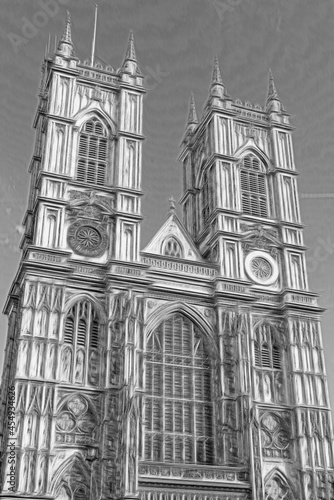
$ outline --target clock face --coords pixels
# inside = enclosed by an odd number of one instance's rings
[[[246,272],[249,278],[256,283],[262,285],[272,285],[277,280],[279,272],[277,263],[268,253],[261,251],[253,251],[246,256],[245,262],[245,266]]]
[[[67,237],[69,246],[71,247],[73,251],[80,255],[95,257],[101,256],[105,252],[107,245],[107,235],[103,227],[94,221],[82,220],[76,222],[69,227]]]

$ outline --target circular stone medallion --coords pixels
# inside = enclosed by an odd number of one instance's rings
[[[277,279],[279,273],[277,263],[268,253],[261,251],[253,251],[246,256],[245,262],[245,266],[246,272],[250,279],[256,283],[263,285],[270,285],[274,283]]]
[[[67,239],[68,243],[72,250],[78,254],[91,257],[97,257],[102,255],[105,251],[107,247],[107,235],[103,227],[99,224],[93,221],[86,221],[82,220],[74,223],[69,227]]]

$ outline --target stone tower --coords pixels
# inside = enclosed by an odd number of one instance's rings
[[[198,120],[193,96],[180,157],[183,167],[183,224],[176,214],[173,199],[167,221],[144,249],[140,251],[143,76],[138,66],[132,33],[122,66],[118,70],[90,61],[80,62],[74,51],[69,16],[56,54],[45,58],[36,119],[36,146],[30,165],[31,185],[20,264],[5,309],[9,322],[1,397],[1,498],[32,498],[60,500],[108,499],[177,500],[331,500],[334,496],[333,434],[319,322],[321,311],[308,287],[289,119],[278,96],[271,73],[266,108],[229,98],[216,59],[209,96],[202,117]]]

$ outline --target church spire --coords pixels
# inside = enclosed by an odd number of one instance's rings
[[[193,125],[198,123],[198,119],[196,111],[195,101],[193,93],[191,93],[191,97],[190,102],[188,120],[188,125]]]
[[[134,36],[132,31],[130,31],[129,39],[127,48],[122,67],[122,70],[125,70],[125,72],[129,72],[130,74],[134,74],[139,71],[138,70],[138,66],[135,49],[134,40]]]
[[[69,11],[67,11],[67,14],[65,28],[58,46],[57,54],[61,55],[65,57],[71,57],[75,56],[74,50],[74,46],[72,41],[71,24],[71,20]]]

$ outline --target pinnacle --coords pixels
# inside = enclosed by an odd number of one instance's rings
[[[271,69],[269,69],[269,76],[268,89],[267,104],[271,99],[280,100],[276,89],[274,79],[273,74]]]
[[[61,40],[61,42],[70,44],[72,45],[71,26],[71,20],[69,11],[67,11],[66,25]]]
[[[214,65],[212,77],[212,84],[218,84],[223,85],[223,83],[220,71],[219,64],[217,57],[215,57],[214,61]]]
[[[194,96],[192,92],[190,102],[188,120],[188,124],[197,124],[198,122],[198,120],[196,110]]]
[[[134,36],[132,31],[130,31],[129,39],[127,48],[124,61],[128,61],[129,60],[137,62],[135,50],[134,41]]]

